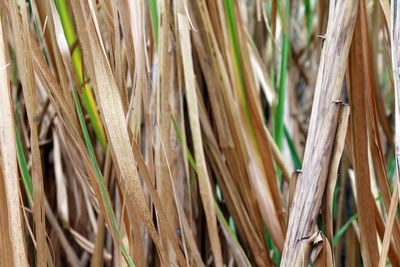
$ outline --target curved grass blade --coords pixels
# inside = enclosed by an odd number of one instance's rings
[[[106,211],[112,225],[111,225],[117,238],[123,254],[127,262],[130,267],[134,267],[135,266],[126,249],[122,242],[121,237],[116,221],[109,196],[107,193],[107,189],[104,181],[102,177],[100,169],[97,162],[95,154],[93,149],[85,122],[82,110],[76,88],[74,88],[73,93],[74,100],[79,120],[82,130],[84,137],[85,142],[89,153],[90,159],[92,163],[95,170],[96,176],[99,186],[100,190],[105,206]]]
[[[339,230],[335,235],[333,241],[333,246],[335,247],[337,244],[342,235],[346,232],[348,228],[354,220],[355,220],[359,217],[358,212],[351,217],[350,218]]]

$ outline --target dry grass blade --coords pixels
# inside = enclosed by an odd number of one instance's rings
[[[93,267],[144,266],[359,266],[400,265],[400,225],[397,217],[400,152],[400,102],[398,92],[400,85],[400,21],[398,0],[275,1],[209,0],[88,1],[84,0],[0,0],[0,86],[0,266],[89,266]]]
[[[159,246],[159,237],[153,224],[149,210],[145,205],[145,200],[143,190],[140,183],[132,150],[128,144],[130,143],[120,96],[114,80],[113,80],[110,67],[105,57],[103,47],[100,40],[92,17],[93,15],[89,9],[88,3],[81,2],[72,4],[75,16],[80,19],[81,25],[86,25],[86,29],[82,29],[87,36],[89,42],[83,46],[84,54],[89,56],[93,63],[93,67],[90,71],[93,80],[95,84],[95,89],[96,95],[99,101],[99,105],[102,111],[106,130],[110,142],[110,146],[114,160],[115,165],[118,169],[124,194],[127,199],[128,214],[131,221],[139,220],[144,222],[158,248],[162,256],[164,251]]]
[[[0,263],[4,265],[13,265],[14,257],[19,261],[18,257],[22,257],[17,254],[21,254],[24,257],[26,257],[26,250],[18,251],[21,253],[15,253],[14,250],[13,244],[11,240],[12,235],[10,234],[9,220],[7,202],[7,197],[4,184],[4,178],[2,168],[0,168],[1,187],[0,191],[1,195],[0,200],[1,201],[0,206],[3,212],[0,218],[0,222],[2,226],[0,234],[1,239],[0,246],[1,251],[6,252],[1,256]],[[19,242],[19,246],[25,246],[21,230],[18,226],[17,229],[20,233],[22,238],[21,237],[22,242]],[[25,262],[27,263],[27,259],[25,258]],[[21,214],[20,217],[21,219]]]
[[[323,46],[318,75],[306,147],[305,150],[303,172],[299,175],[291,212],[282,260],[282,266],[292,266],[299,263],[298,257],[300,248],[299,241],[304,237],[309,235],[315,225],[315,221],[320,207],[328,173],[329,164],[331,159],[332,145],[334,139],[332,133],[336,131],[338,121],[337,118],[339,110],[333,101],[339,100],[341,86],[342,86],[344,74],[344,68],[351,42],[355,21],[358,1],[350,1],[342,2],[340,1],[335,4],[331,4],[330,11],[333,17],[328,20],[337,21],[336,25],[330,24],[328,27]]]
[[[376,235],[376,226],[374,220],[371,220],[371,215],[368,211],[368,207],[372,207],[374,204],[373,194],[371,193],[370,172],[368,161],[368,140],[366,128],[367,127],[366,108],[367,103],[366,94],[367,83],[364,83],[366,75],[362,57],[366,55],[363,52],[361,40],[361,16],[359,13],[357,20],[350,56],[349,67],[350,87],[349,92],[352,111],[351,116],[351,129],[352,139],[353,161],[356,177],[357,203],[359,214],[361,248],[364,254],[370,256],[365,263],[368,266],[377,266],[379,258]]]
[[[210,238],[216,266],[222,266],[221,247],[218,234],[216,215],[213,206],[214,199],[211,188],[207,171],[200,128],[199,112],[197,103],[195,78],[194,76],[192,59],[190,54],[191,50],[191,45],[189,31],[189,24],[186,15],[178,13],[179,30],[182,50],[182,59],[184,68],[186,93],[189,110],[189,115],[191,131],[193,135],[193,140],[195,153],[196,163],[198,170],[200,192],[207,219],[208,231]]]
[[[74,2],[73,7],[74,13],[79,20],[87,26],[85,30],[77,35],[87,34],[88,42],[83,47],[84,53],[92,63],[90,70],[94,85],[96,95],[104,118],[106,131],[110,143],[110,147],[116,168],[118,169],[122,191],[125,195],[128,215],[132,222],[139,221],[144,223],[152,238],[160,254],[162,263],[167,260],[164,248],[161,245],[159,236],[152,220],[150,212],[146,204],[143,189],[140,182],[135,160],[132,149],[129,145],[130,142],[126,125],[121,98],[106,57],[103,45],[97,31],[96,21],[88,3],[82,2],[79,4]],[[179,262],[183,265],[185,264],[182,253],[175,244],[175,252]]]
[[[364,47],[363,36],[363,25],[365,14],[365,4],[363,1],[360,5],[350,56],[349,73],[350,96],[351,106],[353,110],[351,118],[352,124],[353,162],[356,174],[356,178],[357,202],[358,206],[360,230],[361,248],[364,254],[369,256],[364,259],[366,266],[377,266],[379,259],[378,246],[376,238],[376,227],[375,222],[371,220],[371,216],[367,209],[375,205],[373,196],[371,192],[370,173],[369,160],[367,155],[368,151],[367,120],[366,114],[368,105],[366,94],[366,89],[371,86],[368,80],[368,65],[365,63],[368,56]]]
[[[400,112],[400,95],[400,52],[397,44],[400,42],[400,31],[399,27],[400,23],[400,15],[399,17],[400,7],[398,1],[396,0],[391,1],[391,21],[389,29],[390,32],[391,42],[392,69],[393,73],[395,101],[395,157],[397,173],[397,178],[394,183],[395,189],[392,196],[387,222],[387,227],[384,235],[382,252],[379,263],[379,266],[385,266],[388,249],[391,239],[393,225],[396,220],[397,209],[398,207],[399,197],[400,161]],[[386,12],[385,17],[387,18]]]
[[[400,55],[399,46],[397,45],[400,41],[400,31],[399,27],[400,23],[400,7],[397,1],[392,1],[391,6],[391,26],[390,30],[391,44],[391,59],[393,74],[395,101],[395,142],[396,147],[395,149],[396,157],[396,161],[397,171],[400,167],[399,165],[400,139],[400,78]],[[398,170],[397,174],[399,175],[400,173]]]
[[[45,266],[47,261],[46,237],[44,195],[41,155],[39,145],[39,135],[37,126],[39,110],[38,111],[39,101],[38,94],[34,82],[34,77],[32,57],[32,51],[29,45],[30,36],[26,3],[18,2],[14,0],[10,3],[11,9],[11,15],[13,32],[15,37],[15,41],[17,58],[17,62],[23,90],[30,130],[30,139],[32,166],[31,171],[34,199],[33,211],[35,223],[36,257],[36,264],[39,266]]]
[[[387,259],[387,255],[389,248],[393,227],[395,220],[396,213],[399,200],[399,195],[398,186],[395,186],[395,189],[393,193],[390,208],[388,214],[388,216],[385,233],[384,235],[382,249],[379,261],[379,267],[383,267],[386,266]]]
[[[333,216],[332,212],[334,192],[337,180],[339,164],[343,151],[345,144],[347,130],[348,126],[350,109],[349,106],[345,106],[342,111],[341,116],[339,119],[339,123],[337,131],[336,138],[332,154],[332,158],[330,164],[330,169],[327,182],[325,196],[325,203],[324,207],[325,211],[324,220],[324,224],[326,228],[326,235],[331,247],[333,246]]]
[[[26,251],[25,239],[23,230],[20,226],[22,223],[22,215],[20,207],[19,194],[17,158],[15,132],[13,127],[14,123],[12,100],[7,69],[6,50],[4,43],[3,27],[0,20],[0,65],[2,68],[0,71],[0,109],[2,113],[0,121],[0,152],[1,160],[0,164],[1,198],[1,250],[3,255],[1,261],[4,266],[29,266]]]
[[[71,246],[64,233],[63,230],[58,223],[56,218],[48,204],[47,202],[46,204],[46,215],[50,225],[53,227],[54,231],[58,234],[61,244],[64,248],[65,251],[68,256],[68,262],[73,266],[79,266],[81,265],[78,257]]]
[[[168,215],[171,226],[175,230],[179,228],[179,214],[174,203],[175,196],[173,187],[180,187],[185,179],[182,172],[183,160],[180,154],[180,150],[176,145],[176,140],[171,139],[170,136],[173,131],[173,126],[171,122],[171,117],[178,121],[179,124],[184,122],[182,119],[182,94],[183,72],[179,70],[182,66],[179,59],[178,46],[176,50],[170,50],[171,45],[175,43],[179,44],[178,37],[179,35],[177,18],[173,19],[174,10],[178,8],[178,4],[173,8],[169,1],[161,1],[159,6],[160,8],[160,19],[163,23],[160,26],[159,32],[161,37],[158,41],[157,53],[159,69],[157,73],[155,93],[156,103],[154,118],[157,126],[154,145],[155,167],[156,177],[153,178],[157,186],[157,190],[163,205],[165,211]],[[169,257],[172,263],[176,263],[176,257],[168,238],[164,236],[163,244],[168,250]],[[179,194],[179,199],[182,201],[183,194]],[[143,95],[146,99],[146,90],[143,90]],[[153,134],[149,134],[148,139],[152,138]],[[154,113],[150,108],[149,113]],[[150,140],[149,145],[150,150],[151,142]],[[175,34],[176,40],[173,39]],[[152,151],[147,154],[151,155]]]

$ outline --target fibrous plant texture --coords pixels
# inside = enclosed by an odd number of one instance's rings
[[[400,168],[400,3],[395,0],[58,0],[0,0],[0,266],[217,266],[368,266],[400,266],[399,182]]]

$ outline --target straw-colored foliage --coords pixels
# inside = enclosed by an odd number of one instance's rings
[[[0,5],[0,266],[217,266],[368,266],[400,266],[399,182],[400,141],[400,3],[395,0],[124,0],[1,0]]]

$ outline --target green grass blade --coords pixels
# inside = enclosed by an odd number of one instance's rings
[[[217,215],[221,220],[224,225],[229,233],[233,238],[233,239],[237,245],[241,248],[240,243],[239,245],[238,239],[236,235],[226,219],[223,214],[217,202],[215,200],[214,202],[214,206],[216,210],[217,214]]]
[[[357,219],[359,215],[357,213],[350,217],[350,218],[339,230],[335,235],[333,239],[333,246],[335,247],[337,244],[340,238],[346,231],[353,221]]]
[[[171,118],[175,132],[177,136],[178,140],[181,145],[183,145],[183,137],[181,131],[180,131],[175,119],[171,116]],[[184,147],[185,151],[188,158],[189,163],[193,169],[196,173],[197,175],[197,166],[195,161],[190,151],[187,147]]]
[[[97,138],[101,145],[104,150],[106,149],[107,143],[105,134],[96,105],[95,99],[94,98],[90,87],[84,79],[83,70],[82,59],[81,52],[79,47],[76,43],[78,39],[75,30],[74,25],[70,16],[69,13],[67,2],[66,0],[55,0],[56,5],[61,21],[64,32],[68,45],[72,49],[73,47],[72,56],[72,60],[73,66],[79,82],[83,86],[82,95],[82,101],[85,108],[88,114]]]
[[[278,249],[274,243],[270,234],[267,229],[265,225],[264,225],[263,229],[264,237],[268,250],[270,250],[272,253],[272,259],[276,266],[279,266],[280,264],[281,255],[280,254]]]
[[[28,201],[30,208],[32,208],[33,202],[33,187],[29,172],[28,164],[27,163],[23,148],[21,139],[16,123],[14,125],[16,137],[17,145],[17,155],[19,168],[21,173],[22,177],[23,184],[27,195]]]
[[[149,5],[151,21],[153,30],[154,37],[155,43],[156,41],[156,46],[158,46],[158,15],[157,4],[157,0],[149,0]]]
[[[240,244],[236,234],[226,219],[221,210],[217,202],[215,200],[214,202],[214,206],[218,217],[221,221],[227,231],[232,238],[234,242],[240,250],[241,251],[244,258],[248,265],[248,266],[252,266],[251,265],[241,245]]]
[[[111,227],[112,227],[122,249],[122,252],[127,261],[128,265],[132,267],[135,266],[126,249],[122,242],[119,230],[117,226],[116,220],[114,214],[109,196],[107,192],[107,188],[104,181],[97,162],[93,147],[92,146],[87,128],[85,122],[82,110],[76,88],[74,88],[73,93],[76,108],[78,115],[79,120],[84,137],[85,142],[89,153],[90,159],[92,163],[95,170],[97,180],[105,206],[106,212],[111,222]]]
[[[307,38],[308,41],[310,41],[311,37],[312,18],[311,5],[310,0],[304,0],[305,15],[306,19]]]
[[[104,182],[102,178],[100,170],[96,160],[93,148],[90,142],[90,140],[83,116],[83,113],[79,101],[77,94],[76,89],[74,89],[74,98],[79,119],[84,134],[84,138],[89,152],[90,158],[94,166],[96,174],[100,187],[103,199],[105,200],[105,205],[107,213],[112,222],[112,226],[119,241],[122,248],[122,251],[130,267],[134,267],[135,266],[126,249],[122,243],[119,231],[117,227],[115,217],[111,207],[111,202],[108,196],[106,187]],[[18,163],[22,176],[23,184],[25,188],[29,202],[29,206],[32,207],[33,199],[33,187],[30,175],[28,166],[24,152],[20,135],[17,127],[15,123],[15,129],[17,145],[17,151]]]
[[[299,170],[302,168],[302,163],[300,158],[296,150],[293,142],[290,136],[286,127],[284,127],[284,132],[285,138],[287,142],[291,155],[292,159],[296,169]]]
[[[282,138],[284,130],[284,119],[285,97],[286,85],[287,65],[288,51],[289,41],[287,33],[284,33],[283,37],[282,58],[279,87],[278,94],[278,103],[274,123],[274,138],[277,145],[281,150],[282,147]]]
[[[388,173],[388,178],[390,186],[392,186],[392,182],[395,169],[395,159],[396,159],[393,155],[390,160],[387,173]]]
[[[239,44],[238,36],[236,26],[236,22],[234,8],[232,0],[225,0],[225,4],[228,22],[229,34],[231,45],[233,50],[234,58],[234,66],[239,77],[240,86],[241,90],[241,103],[244,109],[245,116],[247,124],[254,138],[254,131],[248,106],[247,99],[245,82],[241,62],[241,58]]]
[[[282,149],[282,138],[284,131],[284,113],[285,105],[286,83],[287,69],[287,65],[289,50],[289,39],[288,34],[290,10],[290,1],[286,1],[284,21],[283,20],[284,29],[282,43],[281,61],[280,76],[278,92],[278,102],[274,119],[274,138],[278,148]]]

